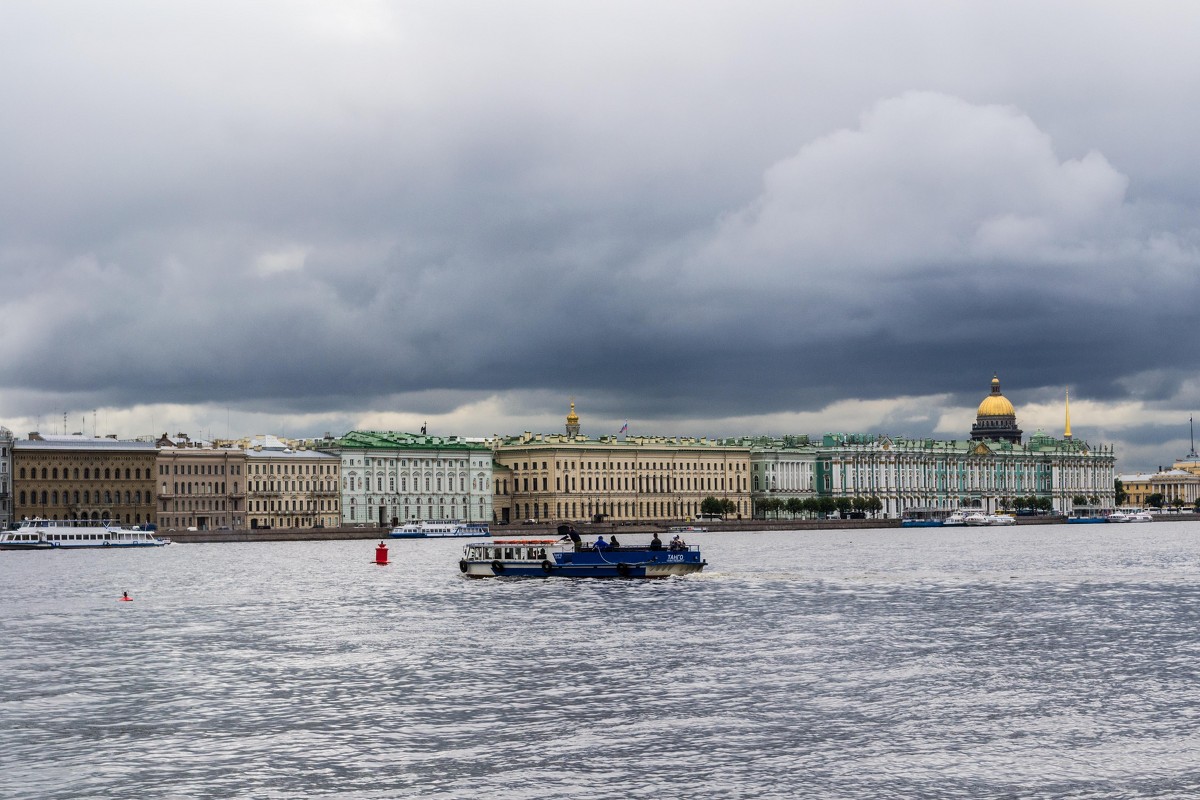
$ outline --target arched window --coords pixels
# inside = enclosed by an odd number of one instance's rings
[[[41,504],[46,506],[48,499],[48,494],[46,490],[41,491]]]
[[[105,490],[104,495],[106,504],[112,504],[112,499],[111,490]]]
[[[58,470],[55,466],[52,470],[52,478],[54,479],[58,479]]]
[[[105,468],[104,473],[104,478],[109,480],[111,476],[111,472],[110,468]]]
[[[77,466],[73,471],[73,478],[76,480],[80,479],[79,478],[79,469]]]
[[[26,476],[26,469],[25,467],[21,467],[20,472],[20,478],[25,480]],[[24,500],[21,501],[24,502]]]
[[[73,500],[74,504],[78,505],[80,501],[80,494],[78,490],[75,490],[73,494]]]
[[[58,505],[58,493],[56,490],[51,493],[51,505]]]
[[[131,472],[129,468],[125,468],[125,479],[128,480],[131,478]]]
[[[20,500],[20,504],[25,505],[26,503],[26,493],[23,489],[19,495]]]
[[[43,467],[41,470],[41,475],[42,479],[47,479],[47,468]]]

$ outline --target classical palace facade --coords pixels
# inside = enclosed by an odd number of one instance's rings
[[[14,519],[38,517],[61,520],[113,521],[125,525],[145,524],[156,520],[154,493],[155,467],[157,450],[153,442],[127,441],[109,437],[91,437],[80,435],[44,435],[34,432],[25,440],[13,441],[13,465]]]
[[[322,451],[337,456],[341,462],[343,523],[391,526],[414,520],[445,519],[486,522],[492,520],[492,451],[486,444],[456,436],[443,437],[399,432],[353,431],[338,439],[327,438],[318,445]]]
[[[180,433],[174,437],[162,436],[157,442],[157,521],[160,528],[170,530],[244,529],[246,525],[246,452],[234,447],[214,447],[209,442],[191,440],[187,435]]]
[[[678,520],[697,517],[703,500],[710,496],[733,503],[729,517],[750,517],[750,451],[744,446],[712,440],[681,437],[604,436],[594,439],[582,435],[573,402],[564,434],[532,434],[494,439],[491,443],[497,467],[495,503],[497,521],[554,520],[584,521],[599,518],[608,521]]]
[[[1013,404],[1001,394],[999,378],[993,377],[990,394],[981,403],[969,438],[958,440],[919,439],[871,434],[829,433],[811,443],[806,436],[744,440],[751,449],[754,500],[797,497],[878,498],[887,517],[899,517],[910,509],[935,509],[978,508],[986,512],[1014,507],[1018,497],[1049,497],[1056,512],[1067,514],[1075,507],[1077,498],[1084,497],[1088,506],[1107,508],[1115,507],[1115,456],[1112,446],[1092,446],[1071,436],[1068,407],[1063,437],[1055,437],[1039,432],[1023,441]]]
[[[273,436],[254,437],[245,451],[246,465],[246,515],[251,529],[270,528],[327,528],[340,526],[340,460],[334,455],[309,449],[299,449]]]

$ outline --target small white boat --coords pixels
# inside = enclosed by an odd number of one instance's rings
[[[17,529],[0,533],[0,550],[35,550],[109,548],[160,547],[170,543],[170,539],[156,537],[153,532],[127,529],[115,524],[86,520],[62,520],[28,519],[23,521]]]
[[[415,521],[393,528],[388,535],[393,538],[462,538],[485,537],[490,536],[490,530],[486,523],[463,522],[458,520],[431,520],[427,521]]]
[[[1126,523],[1132,521],[1130,516],[1121,511],[1114,511],[1106,516],[1106,522],[1113,523]]]
[[[989,516],[979,512],[969,514],[965,517],[964,521],[967,526],[985,526],[989,524]]]
[[[1153,522],[1154,518],[1150,512],[1142,510],[1138,511],[1133,511],[1128,513],[1128,522]]]
[[[1016,519],[1012,515],[1006,514],[991,514],[987,516],[987,524],[990,526],[997,526],[1016,525]]]
[[[951,514],[942,522],[943,526],[963,526],[967,525],[967,516],[963,511],[959,510]]]
[[[672,534],[707,533],[708,529],[704,527],[687,525],[683,526],[672,526],[668,528],[667,533]]]

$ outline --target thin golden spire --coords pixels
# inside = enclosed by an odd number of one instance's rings
[[[1065,415],[1065,427],[1064,438],[1068,440],[1072,439],[1070,424],[1069,397],[1069,386],[1066,390]]]

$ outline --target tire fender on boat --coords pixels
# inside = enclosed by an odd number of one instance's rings
[[[616,568],[618,573],[621,577],[628,577],[630,574],[630,566],[625,563],[618,563]]]
[[[491,568],[495,574],[500,574],[504,572],[505,566],[498,560],[493,560],[491,563]]]
[[[468,569],[468,562],[464,559],[460,559],[459,564],[460,572],[466,573]]]
[[[552,563],[548,560],[543,560],[541,563],[541,568],[545,574],[551,574],[553,567]]]

